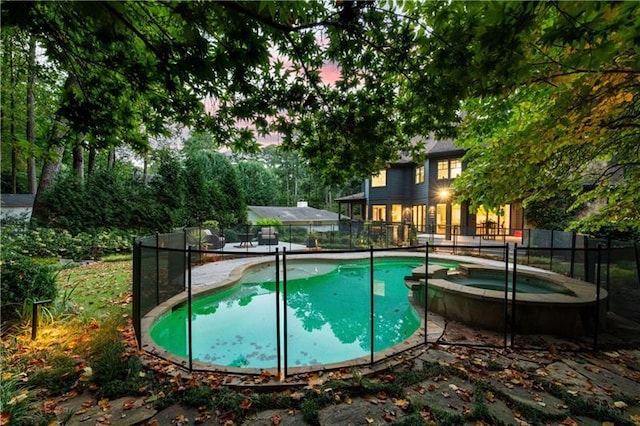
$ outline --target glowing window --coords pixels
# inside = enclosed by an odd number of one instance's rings
[[[371,184],[372,187],[385,187],[386,185],[386,170],[381,170],[378,174],[372,177]]]

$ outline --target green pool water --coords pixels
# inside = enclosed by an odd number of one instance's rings
[[[517,277],[516,293],[542,294],[562,294],[576,296],[573,292],[567,288],[549,281],[533,277],[521,276]],[[470,287],[480,288],[489,290],[504,291],[505,286],[504,275],[486,275],[477,277],[453,276],[448,277],[447,280],[452,282]],[[508,278],[508,291],[512,291],[513,286],[511,277]]]
[[[371,354],[370,281],[369,259],[359,261],[325,262],[287,262],[287,358],[289,367],[299,367],[344,361]],[[276,348],[276,302],[273,264],[247,271],[238,286],[194,300],[192,306],[193,360],[226,366],[259,368],[273,368],[277,366],[278,356]],[[405,340],[420,327],[420,318],[410,303],[404,277],[424,262],[414,259],[400,259],[387,258],[374,261],[374,352],[381,351]],[[151,338],[160,346],[178,356],[187,357],[187,305],[175,309],[169,314],[163,317],[152,327]],[[281,284],[280,308],[284,315]]]

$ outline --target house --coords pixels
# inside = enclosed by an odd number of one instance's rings
[[[335,228],[339,222],[339,215],[336,213],[309,207],[305,201],[297,203],[299,204],[295,207],[257,206],[248,206],[248,219],[252,224],[256,223],[258,219],[265,218],[278,218],[284,225],[301,226],[307,227],[312,226],[317,232],[329,231]]]
[[[34,194],[0,194],[0,218],[3,222],[8,221],[16,221],[27,222],[30,220],[35,196]]]
[[[426,158],[424,162],[417,162],[405,155],[375,175],[363,181],[363,192],[336,199],[338,201],[340,215],[346,209],[348,216],[357,217],[353,212],[362,211],[361,218],[368,221],[397,224],[413,224],[418,232],[440,234],[449,239],[452,233],[463,235],[483,235],[491,237],[498,235],[511,235],[523,228],[523,210],[520,206],[504,205],[498,212],[488,211],[482,208],[470,213],[468,201],[460,204],[454,202],[451,190],[451,185],[455,178],[462,173],[464,166],[463,160],[464,150],[458,147],[451,141],[441,141],[430,138],[425,141],[426,147]]]

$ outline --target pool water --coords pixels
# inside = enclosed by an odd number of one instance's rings
[[[369,355],[371,350],[370,267],[367,259],[336,262],[304,262],[289,261],[287,265],[287,358],[289,367],[298,367],[339,362]],[[272,368],[277,366],[276,328],[275,271],[271,265],[247,271],[238,286],[193,300],[192,307],[193,360],[233,367]],[[405,340],[419,328],[421,322],[417,313],[410,303],[404,277],[423,262],[416,259],[386,258],[374,260],[374,352],[381,351]],[[182,305],[160,319],[151,329],[151,338],[160,346],[174,354],[183,357],[188,357],[187,305]],[[282,285],[281,281],[279,305],[284,316]],[[284,335],[280,336],[284,348]],[[281,334],[284,326],[281,319]]]
[[[533,277],[517,276],[516,293],[545,294],[563,294],[572,296],[576,296],[572,291],[565,287],[546,280],[540,279]],[[477,277],[455,276],[447,276],[447,280],[452,282],[470,287],[480,288],[490,290],[504,291],[505,287],[504,275],[500,276],[485,275]],[[508,285],[508,291],[512,291],[512,280],[509,276]]]

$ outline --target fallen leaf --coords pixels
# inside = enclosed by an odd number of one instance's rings
[[[484,395],[486,400],[492,403],[495,402],[496,398],[494,394],[490,391],[486,391]]]
[[[407,410],[408,406],[409,408],[410,403],[408,400],[404,399],[394,399],[393,401],[394,405],[395,405],[399,407],[404,410]]]
[[[351,405],[352,403],[352,399],[347,395],[343,398],[343,402],[348,405]]]
[[[277,425],[276,426],[280,424],[282,420],[282,417],[278,414],[274,414],[270,419],[273,425]]]
[[[130,399],[123,402],[123,404],[122,409],[126,411],[127,410],[129,410],[133,408],[136,400]]]
[[[366,419],[367,423],[372,424],[374,421],[374,419],[370,417],[365,417],[365,421]]]
[[[110,408],[109,399],[105,398],[103,399],[101,399],[98,403],[99,407],[104,411],[108,410]]]
[[[616,408],[625,409],[629,406],[624,402],[622,401],[615,401],[613,404]]]
[[[242,402],[240,404],[240,408],[246,410],[247,410],[251,407],[252,403],[252,401],[247,398],[244,398]]]
[[[304,397],[304,393],[302,392],[297,391],[292,393],[291,392],[290,398],[295,401],[298,401]]]
[[[564,421],[560,423],[561,425],[570,426],[579,426],[579,425],[576,421],[569,417],[567,417]]]

